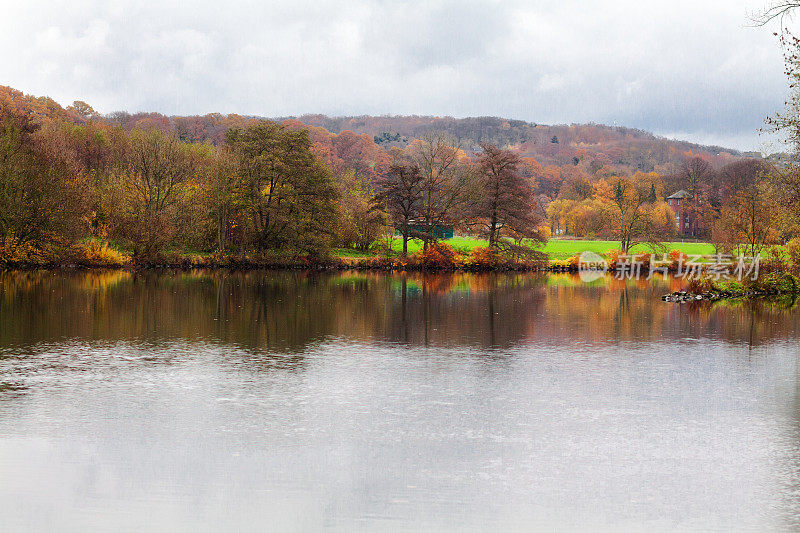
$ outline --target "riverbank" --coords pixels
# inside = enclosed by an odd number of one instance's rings
[[[788,272],[771,272],[753,280],[746,279],[741,281],[735,279],[719,280],[706,276],[698,279],[691,280],[686,290],[678,291],[663,296],[662,300],[675,303],[684,303],[704,301],[713,301],[741,299],[772,298],[790,296],[796,297],[800,295],[800,278]]]
[[[354,270],[377,271],[451,270],[472,271],[537,271],[546,270],[548,266],[548,256],[531,248],[504,243],[503,251],[491,248],[475,246],[466,250],[457,248],[445,242],[432,243],[427,249],[411,253],[404,257],[390,250],[381,254],[373,253],[355,256],[337,255],[332,251],[318,254],[276,251],[253,252],[233,254],[200,254],[168,252],[145,258],[126,254],[104,242],[88,241],[76,245],[59,257],[40,255],[17,260],[0,260],[0,269],[11,270],[94,268],[135,270],[148,269],[193,269],[197,268],[243,270],[263,269],[282,270]],[[577,257],[573,263],[577,266]]]
[[[662,273],[698,275],[712,264],[734,271],[735,264],[721,265],[711,255],[687,254],[684,250],[698,252],[711,245],[704,243],[665,243],[661,249],[669,249],[669,253],[633,252],[626,256],[612,246],[619,243],[608,241],[582,241],[554,240],[534,248],[505,242],[500,250],[479,245],[485,242],[461,236],[432,244],[427,250],[410,248],[410,253],[404,258],[394,249],[394,242],[382,252],[334,249],[321,254],[272,251],[241,253],[237,254],[166,252],[150,258],[138,258],[116,248],[107,242],[95,239],[75,244],[62,254],[39,255],[20,260],[0,260],[0,270],[118,269],[131,270],[159,269],[296,270],[337,271],[346,270],[391,272],[408,271],[452,271],[475,272],[507,271],[528,272],[576,272],[589,268],[618,274],[626,278],[651,275],[651,270]],[[778,264],[771,260],[765,264],[769,270],[790,271],[788,261]],[[568,251],[572,253],[568,258],[560,258]]]
[[[627,278],[651,275],[651,270],[656,273],[687,274],[692,270],[696,276],[714,263],[701,259],[699,263],[686,263],[690,259],[684,253],[674,251],[660,259],[648,253],[623,256],[614,251],[606,256],[596,255],[586,264],[578,255],[565,259],[553,259],[540,252],[528,249],[517,255],[506,254],[487,248],[477,248],[466,254],[459,253],[445,245],[437,244],[424,253],[411,254],[407,257],[391,257],[371,255],[349,256],[268,253],[260,254],[223,255],[171,254],[145,259],[74,256],[51,260],[0,261],[0,271],[96,269],[121,270],[173,269],[178,270],[205,269],[248,270],[295,270],[342,271],[347,270],[392,272],[405,271],[448,271],[479,272],[502,271],[576,273],[587,270],[612,273]],[[771,269],[782,271],[788,270],[788,265]]]
[[[118,263],[110,263],[102,261],[78,261],[74,260],[31,262],[0,262],[0,270],[9,271],[44,270],[78,270],[82,269],[123,270],[129,271],[166,269],[181,270],[206,269],[247,270],[293,270],[344,271],[348,270],[393,272],[404,271],[452,271],[475,272],[502,271],[532,272],[553,270],[559,272],[569,270],[557,265],[552,267],[545,261],[523,261],[503,260],[481,261],[460,260],[452,261],[431,261],[412,256],[406,259],[374,257],[350,258],[344,257],[309,258],[305,256],[265,257],[219,256],[193,257],[162,258],[145,261],[129,261]]]

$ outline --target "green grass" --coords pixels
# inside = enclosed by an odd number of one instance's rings
[[[550,259],[563,260],[579,254],[585,251],[591,251],[602,255],[612,250],[620,248],[620,243],[616,241],[584,240],[569,240],[551,239],[541,250],[549,255]],[[714,255],[714,249],[712,245],[707,243],[685,242],[671,242],[666,244],[666,250],[679,250],[688,255]],[[455,237],[444,241],[452,246],[460,253],[467,253],[475,247],[484,246],[488,244],[485,240],[468,237]],[[361,257],[372,254],[345,249],[336,249],[333,254],[342,257]],[[408,253],[418,253],[422,248],[422,241],[411,239],[408,244]],[[402,242],[401,238],[394,238],[392,245],[393,249],[398,252],[402,250]],[[639,252],[650,251],[646,245],[638,245],[632,250]]]
[[[331,250],[331,254],[336,257],[369,257],[374,255],[374,253],[369,251],[364,252],[359,250],[348,248],[336,248]]]
[[[457,251],[463,254],[467,253],[476,247],[487,246],[488,241],[469,237],[455,237],[443,241],[450,245]],[[418,252],[422,250],[423,244],[421,240],[412,240],[414,239],[408,241],[408,250],[409,254]],[[399,252],[402,251],[402,238],[394,238],[392,245],[393,249]]]
[[[565,240],[551,239],[541,250],[549,255],[551,259],[566,259],[579,254],[585,251],[591,251],[602,255],[612,250],[619,249],[621,244],[617,241]],[[714,249],[712,245],[707,243],[683,242],[671,242],[666,244],[667,251],[674,250],[679,250],[688,255],[709,255],[714,254]],[[647,245],[638,245],[632,249],[635,252],[645,252],[650,250]]]

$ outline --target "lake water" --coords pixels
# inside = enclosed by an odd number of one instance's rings
[[[335,531],[456,530],[460,531],[601,530],[796,530],[800,525],[800,311],[790,302],[675,305],[658,299],[680,282],[599,280],[589,286],[568,275],[406,275],[274,273],[226,273],[32,272],[0,275],[0,530],[210,530]]]

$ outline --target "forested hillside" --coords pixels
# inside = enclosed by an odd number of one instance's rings
[[[482,142],[512,149],[524,157],[533,157],[543,165],[583,165],[591,169],[611,165],[619,169],[647,172],[668,172],[681,163],[685,153],[702,154],[719,165],[743,155],[739,151],[716,146],[703,146],[688,142],[663,139],[643,130],[594,124],[562,125],[546,125],[529,123],[524,121],[493,117],[481,117],[463,118],[419,116],[383,116],[329,117],[322,115],[305,115],[300,117],[289,117],[310,126],[321,127],[333,133],[348,131],[372,136],[375,142],[383,147],[403,145],[432,132],[444,131],[454,136],[466,148],[476,148]]]
[[[77,102],[65,109],[50,98],[26,95],[7,87],[0,87],[0,91],[6,99],[25,103],[37,116],[77,122],[93,120],[121,126],[126,130],[151,125],[175,132],[181,140],[192,142],[210,141],[214,144],[222,143],[226,131],[233,127],[241,127],[263,118],[297,127],[301,125],[322,129],[333,136],[346,132],[368,136],[379,148],[404,147],[414,140],[432,133],[445,132],[453,136],[465,151],[477,151],[479,143],[487,143],[516,152],[522,157],[532,157],[541,165],[574,166],[593,174],[600,170],[631,173],[636,171],[666,174],[677,170],[689,154],[701,156],[716,168],[739,158],[758,155],[717,146],[708,146],[662,138],[645,131],[626,127],[595,124],[546,125],[495,117],[479,117],[463,118],[420,116],[379,116],[333,117],[309,114],[298,117],[251,117],[215,113],[199,116],[168,116],[153,112],[128,113],[123,111],[100,115],[87,104]]]

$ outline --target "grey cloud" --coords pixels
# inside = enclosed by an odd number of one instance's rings
[[[217,2],[165,2],[154,4],[81,0],[67,4],[58,2],[17,2],[8,7],[0,26],[0,82],[31,93],[49,95],[64,103],[83,98],[105,112],[121,109],[185,114],[218,111],[275,116],[311,112],[335,114],[372,114],[497,115],[543,123],[610,122],[712,142],[734,142],[738,148],[755,148],[761,142],[756,134],[765,116],[779,109],[785,95],[780,50],[769,28],[747,28],[747,13],[761,8],[760,0],[723,2],[644,2],[631,0],[609,3],[566,1],[455,1],[403,2],[387,0],[266,2],[244,1],[227,6]]]

